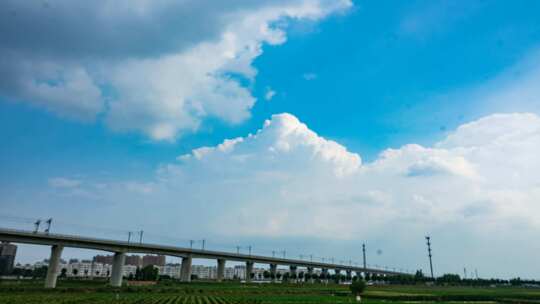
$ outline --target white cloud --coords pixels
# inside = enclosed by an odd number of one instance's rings
[[[81,181],[76,179],[67,178],[59,177],[54,177],[56,178],[51,178],[47,181],[51,187],[58,188],[75,188],[81,185]]]
[[[265,97],[265,100],[269,101],[276,95],[276,91],[275,91],[269,87],[267,87],[266,90],[264,97]]]
[[[251,109],[256,101],[244,81],[252,82],[257,73],[251,62],[262,54],[263,44],[282,44],[286,41],[285,26],[291,20],[318,20],[332,13],[343,11],[352,5],[350,0],[331,1],[323,0],[235,1],[225,3],[210,1],[184,1],[176,3],[165,1],[142,1],[129,2],[100,0],[80,5],[70,1],[58,1],[45,6],[27,2],[11,1],[4,3],[4,15],[0,19],[0,34],[4,40],[0,62],[4,77],[0,76],[0,94],[15,100],[30,102],[64,116],[90,121],[102,113],[106,122],[112,129],[120,131],[137,130],[156,140],[173,140],[184,132],[195,132],[206,117],[216,117],[232,124],[239,123],[249,118]],[[75,9],[79,18],[72,18]]]
[[[360,155],[333,141],[319,136],[291,114],[273,115],[257,133],[225,141],[217,146],[196,148],[190,153],[179,156],[177,162],[161,165],[154,179],[144,182],[126,182],[110,183],[104,188],[92,187],[92,201],[108,202],[107,213],[123,212],[128,218],[144,208],[144,219],[159,219],[159,223],[147,223],[148,229],[161,227],[161,223],[167,222],[167,230],[195,227],[198,235],[213,235],[224,238],[277,238],[313,238],[321,240],[388,240],[398,251],[410,250],[415,238],[421,243],[424,233],[436,233],[439,251],[443,247],[449,252],[465,243],[491,244],[467,249],[469,253],[485,257],[501,239],[516,245],[526,235],[531,237],[540,233],[540,162],[537,155],[540,148],[540,116],[527,113],[491,115],[461,126],[431,148],[410,143],[398,149],[386,149],[374,162],[362,163]],[[513,267],[505,270],[505,275],[515,271]],[[475,263],[489,263],[480,257]],[[444,254],[441,250],[437,256],[442,260]],[[447,264],[444,271],[452,271]]]
[[[258,131],[245,137],[228,140],[214,147],[201,147],[178,157],[178,162],[162,165],[155,180],[148,182],[125,182],[107,187],[99,197],[116,197],[115,201],[126,200],[126,189],[134,193],[142,193],[156,205],[153,211],[174,214],[179,211],[184,221],[190,221],[200,212],[206,215],[205,227],[209,232],[232,236],[289,236],[341,238],[345,239],[382,236],[388,233],[400,234],[394,230],[398,227],[405,233],[418,233],[457,226],[473,233],[488,235],[503,228],[510,234],[516,224],[540,232],[540,204],[540,164],[536,153],[540,148],[540,117],[532,113],[492,115],[461,126],[432,148],[413,144],[384,151],[375,161],[363,164],[360,156],[334,141],[319,136],[291,114],[275,115]],[[80,182],[54,178],[50,183],[59,186],[77,186]],[[367,219],[359,222],[358,217]]]
[[[308,81],[313,80],[314,80],[319,76],[315,73],[305,73],[302,75],[304,79]]]
[[[376,161],[362,165],[359,155],[351,152],[338,143],[320,137],[290,114],[275,115],[255,134],[227,141],[215,147],[204,147],[179,157],[180,163],[167,165],[160,170],[159,179],[172,193],[181,193],[186,201],[193,203],[204,201],[206,206],[219,211],[219,217],[209,220],[212,229],[230,235],[302,236],[347,238],[388,233],[388,225],[406,227],[419,232],[440,227],[459,225],[473,229],[489,229],[494,221],[500,221],[500,226],[518,220],[532,229],[540,229],[538,197],[540,193],[540,163],[536,159],[536,152],[540,146],[540,118],[533,114],[497,114],[462,126],[433,148],[411,145],[384,151]],[[356,221],[360,215],[369,221]],[[471,140],[477,143],[471,147]]]

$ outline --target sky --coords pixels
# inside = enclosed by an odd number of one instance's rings
[[[189,240],[206,240],[207,248],[231,251],[252,246],[254,253],[267,255],[284,249],[289,257],[313,255],[317,259],[334,257],[336,261],[361,261],[361,244],[367,244],[368,264],[408,270],[429,269],[424,235],[432,236],[435,275],[477,270],[480,277],[539,278],[540,266],[536,261],[540,228],[540,94],[540,1],[381,1],[319,0],[227,1],[10,1],[0,3],[0,196],[0,227],[32,229],[34,219],[54,218],[51,231],[125,240],[129,232],[144,230],[144,242],[189,246]],[[17,260],[24,263],[47,258],[49,248],[21,245]],[[89,257],[96,252],[66,249],[64,257]]]

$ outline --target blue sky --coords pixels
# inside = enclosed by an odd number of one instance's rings
[[[90,23],[86,28],[68,16],[75,13],[67,2],[53,1],[47,6],[7,2],[2,23],[4,58],[0,63],[0,128],[4,138],[0,151],[0,213],[33,217],[53,216],[68,223],[86,213],[80,220],[90,225],[98,214],[107,227],[118,226],[112,219],[127,210],[148,208],[150,202],[163,201],[151,220],[141,211],[126,211],[131,220],[122,220],[118,229],[146,226],[158,233],[180,228],[186,238],[199,232],[231,243],[238,239],[282,246],[303,241],[313,250],[325,243],[336,228],[320,227],[310,234],[293,228],[274,229],[271,219],[266,230],[252,229],[248,220],[242,229],[224,232],[212,223],[212,214],[186,228],[177,223],[166,229],[157,219],[178,208],[192,214],[203,214],[225,196],[233,206],[220,206],[231,213],[268,211],[243,193],[229,192],[208,176],[217,174],[232,182],[240,177],[253,179],[274,166],[296,186],[291,190],[272,179],[261,182],[265,191],[284,195],[283,210],[295,210],[309,184],[295,184],[302,169],[325,181],[334,172],[339,178],[355,168],[385,162],[387,149],[418,155],[426,153],[401,147],[411,144],[448,149],[406,166],[411,176],[439,173],[444,169],[482,180],[478,185],[499,184],[484,156],[450,155],[472,141],[484,142],[485,129],[463,132],[457,127],[476,121],[480,125],[507,125],[496,132],[520,131],[518,123],[534,119],[539,114],[540,29],[538,1],[411,1],[336,1],[263,1],[258,5],[236,1],[228,7],[216,7],[210,2],[199,5],[187,4],[165,9],[162,4],[125,11],[113,5],[104,25],[118,26],[120,34],[136,15],[162,16],[161,31],[155,40],[151,24],[141,23],[139,36],[102,34],[98,21],[106,0],[87,5]],[[265,155],[269,145],[278,147],[287,128],[301,123],[317,134],[303,133],[287,146],[301,145],[311,156],[291,154],[267,164],[264,157],[239,167],[216,168],[235,153]],[[538,219],[505,213],[493,193],[479,198],[475,187],[459,212],[485,214],[485,222],[523,220],[522,229],[532,234],[538,229]],[[381,257],[381,263],[399,263],[414,269],[424,267],[423,248],[408,248],[409,234],[393,241],[386,233],[366,233],[357,235],[390,250],[408,250],[412,255],[406,258]],[[394,189],[391,177],[357,193],[354,181],[339,182],[319,197],[340,197],[343,191],[353,193],[351,200],[368,195],[385,213],[397,213],[395,206],[372,198],[374,189]],[[214,156],[203,164],[190,163],[205,158],[194,155],[181,166],[176,158],[202,146],[215,147],[226,139],[244,137],[227,156]],[[426,222],[415,237],[421,247],[424,233],[438,231],[448,248],[461,246],[449,231],[458,222]],[[538,208],[524,203],[537,196],[537,176],[527,176],[515,197],[520,208]],[[490,243],[494,238],[476,223],[462,243]],[[477,261],[492,275],[512,276],[514,269],[491,270],[500,260]],[[454,214],[440,202],[431,196],[432,215],[451,218]],[[334,241],[341,250],[354,251],[359,240],[351,236]],[[186,16],[212,16],[215,24],[196,23],[186,27]],[[185,176],[194,176],[200,188],[216,192],[216,197],[207,197],[196,191]],[[322,151],[330,156],[331,170],[326,173],[328,157],[316,163],[302,161]],[[463,265],[454,265],[459,259],[450,255],[443,265],[445,271],[459,271]],[[338,217],[344,207],[337,201],[320,209]],[[61,31],[46,19],[56,15],[60,25],[73,23],[73,29]],[[530,113],[533,118],[511,116],[481,120],[498,113]],[[540,162],[535,156],[521,156],[509,164],[529,160],[534,167]],[[41,29],[20,26],[29,24],[30,16],[37,16]],[[415,201],[435,194],[419,193],[407,193]],[[192,199],[175,205],[170,195]],[[384,217],[374,225],[392,225],[392,219]],[[359,232],[363,226],[351,225],[339,228]],[[262,129],[261,135],[251,143],[248,135]],[[530,147],[525,139],[507,146]],[[319,142],[320,138],[336,141],[339,147]],[[96,193],[107,184],[113,194]],[[178,165],[182,178],[167,169]],[[50,31],[49,38],[35,40],[35,36]],[[276,31],[251,30],[263,25]],[[400,197],[400,190],[388,190],[391,196]],[[275,220],[287,227],[287,216]],[[291,113],[291,117],[271,117],[280,113]],[[432,161],[451,157],[433,167]],[[104,45],[103,50],[94,47],[91,41]],[[425,206],[411,203],[406,210]],[[126,185],[140,194],[120,189]],[[451,177],[441,183],[459,183]],[[246,21],[238,24],[229,14]],[[525,266],[522,276],[533,275]],[[271,119],[270,127],[262,127],[265,121]],[[344,254],[328,250],[328,255]],[[524,173],[513,167],[511,173]]]

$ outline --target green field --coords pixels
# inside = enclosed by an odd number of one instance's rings
[[[176,304],[183,303],[187,304],[268,303],[302,304],[313,303],[356,303],[350,295],[347,286],[332,284],[327,285],[313,284],[251,284],[229,283],[193,283],[187,284],[177,283],[159,284],[155,286],[139,287],[125,287],[117,289],[106,286],[106,282],[70,281],[60,281],[57,289],[51,290],[44,290],[40,281],[15,282],[11,281],[0,282],[0,304],[75,303],[134,303]],[[499,287],[495,288],[483,287],[438,287],[421,285],[409,286],[394,286],[369,286],[364,295],[362,303],[452,303],[540,303],[540,289],[509,287]]]

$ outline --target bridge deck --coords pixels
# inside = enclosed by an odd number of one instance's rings
[[[347,271],[364,272],[390,275],[405,274],[400,272],[371,268],[357,267],[357,266],[317,262],[295,259],[279,258],[228,252],[187,248],[145,243],[136,243],[106,239],[102,239],[71,235],[37,233],[25,231],[0,228],[0,241],[29,244],[46,245],[60,245],[67,247],[100,250],[114,252],[154,254],[182,257],[190,256],[194,258],[215,259],[223,259],[231,261],[249,262],[270,264],[332,269]]]

